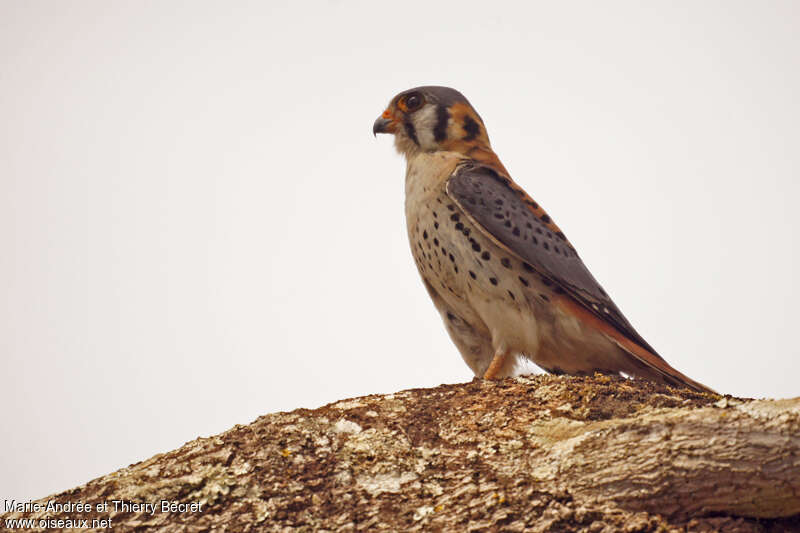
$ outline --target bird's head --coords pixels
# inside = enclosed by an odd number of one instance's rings
[[[394,97],[387,108],[373,124],[373,134],[383,133],[394,134],[396,149],[408,158],[420,152],[453,151],[472,157],[479,152],[491,152],[489,140],[483,121],[465,97],[459,92],[451,88],[438,86],[423,86],[403,91]]]

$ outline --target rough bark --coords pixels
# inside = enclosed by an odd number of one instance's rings
[[[22,517],[57,519],[111,519],[113,531],[322,531],[408,530],[495,531],[800,531],[800,399],[774,401],[737,399],[600,376],[590,378],[537,376],[493,382],[480,381],[341,401],[321,408],[266,415],[247,426],[238,426],[218,436],[201,439],[39,502],[169,501],[202,503],[202,512],[114,511],[60,513],[48,511],[6,513],[1,519]]]

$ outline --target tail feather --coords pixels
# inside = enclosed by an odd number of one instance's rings
[[[670,385],[689,388],[698,392],[717,394],[714,390],[690,378],[672,367],[661,357],[645,348],[628,337],[608,323],[602,320],[566,295],[557,301],[566,311],[577,317],[584,323],[601,332],[621,348],[623,352],[632,358],[632,363],[639,363],[631,365],[639,370],[639,377],[660,381]]]
[[[617,338],[613,338],[614,342],[628,354],[636,359],[646,368],[652,371],[654,375],[642,377],[650,377],[676,387],[685,387],[700,392],[718,394],[716,391],[690,378],[672,367],[661,358],[651,353],[635,343],[629,342],[622,342]]]

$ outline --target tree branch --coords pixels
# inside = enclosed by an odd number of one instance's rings
[[[319,409],[271,414],[212,438],[201,439],[52,497],[37,501],[100,503],[113,500],[160,505],[162,501],[200,505],[201,509],[116,510],[60,513],[45,510],[7,513],[1,519],[25,517],[39,519],[110,519],[112,530],[196,531],[211,529],[280,531],[286,528],[305,530],[407,530],[600,531],[604,530],[659,531],[687,527],[693,531],[800,531],[800,400],[744,400],[601,376],[590,378],[537,376],[493,382],[480,381],[342,401]]]

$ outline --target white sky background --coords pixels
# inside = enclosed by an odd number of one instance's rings
[[[0,0],[0,339],[2,427],[0,442],[0,499],[42,497],[270,412],[321,405],[338,399],[470,380],[472,375],[451,343],[416,273],[406,240],[403,207],[404,163],[386,135],[373,140],[371,126],[394,93],[421,84],[447,84],[465,93],[487,124],[493,146],[515,179],[556,219],[593,272],[642,335],[675,367],[722,392],[751,397],[788,397],[800,395],[798,201],[800,192],[800,8],[796,2],[544,3],[333,2],[306,4],[207,2],[37,2]]]

